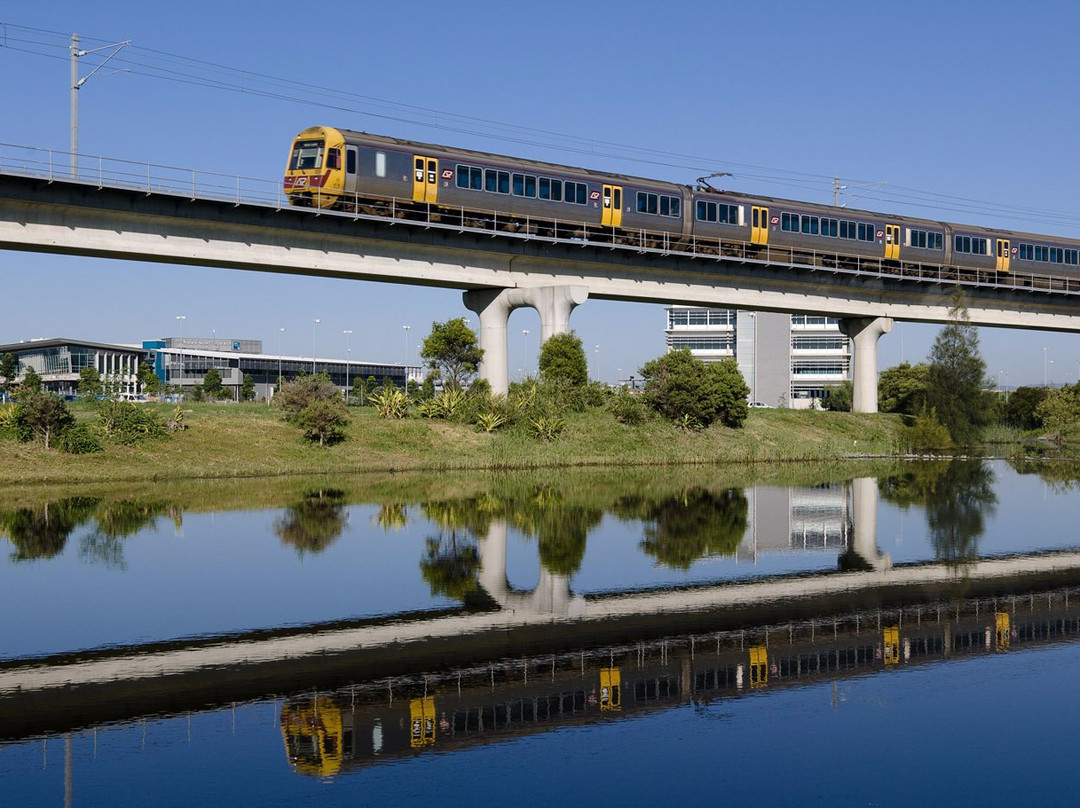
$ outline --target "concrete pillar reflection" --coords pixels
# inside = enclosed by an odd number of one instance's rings
[[[532,307],[539,313],[541,324],[541,344],[552,336],[568,332],[570,315],[574,307],[584,302],[588,296],[587,288],[578,286],[468,290],[463,295],[464,305],[479,316],[480,324],[479,332],[480,346],[485,350],[479,375],[490,383],[493,394],[507,393],[509,382],[507,337],[509,315],[515,308]]]
[[[506,544],[508,527],[504,520],[492,520],[486,536],[477,537],[478,551],[480,562],[479,583],[488,595],[502,608],[531,614],[552,615],[574,617],[584,614],[586,603],[582,596],[573,594],[570,589],[568,576],[551,572],[540,566],[537,586],[530,592],[516,591],[510,588],[506,572]]]
[[[839,562],[842,569],[884,570],[891,568],[891,557],[880,552],[877,543],[876,521],[878,501],[878,490],[876,478],[857,478],[851,482],[852,495],[853,527],[848,549]]]
[[[893,320],[889,318],[847,318],[839,320],[840,331],[853,340],[853,363],[852,367],[853,387],[853,411],[861,413],[874,413],[878,411],[877,394],[877,341],[882,335],[892,330]]]

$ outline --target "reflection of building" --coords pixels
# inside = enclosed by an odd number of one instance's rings
[[[734,357],[751,391],[749,400],[771,406],[781,406],[802,409],[821,403],[827,386],[851,379],[851,349],[849,339],[840,333],[837,319],[807,314],[791,315],[776,313],[671,306],[668,310],[667,345],[669,350],[687,348],[702,361],[717,361]]]
[[[740,560],[756,560],[760,554],[796,550],[826,550],[832,552],[845,551],[852,537],[853,512],[849,485],[845,483],[832,483],[814,487],[779,488],[760,486],[747,489],[746,494],[749,501],[748,526],[746,535],[738,549],[737,556]]]
[[[44,388],[62,395],[76,395],[80,372],[87,367],[94,369],[119,395],[131,395],[141,392],[137,373],[141,364],[150,362],[159,381],[167,385],[189,387],[202,383],[209,368],[219,369],[223,385],[237,398],[245,375],[252,376],[257,397],[267,397],[277,387],[279,378],[291,379],[302,373],[326,372],[342,390],[357,379],[374,378],[379,386],[387,379],[396,386],[403,387],[407,379],[420,380],[422,375],[419,367],[338,359],[269,355],[262,353],[262,341],[254,340],[185,337],[143,341],[140,345],[109,344],[59,338],[0,345],[0,355],[11,352],[16,358],[19,380],[31,366],[42,379]]]

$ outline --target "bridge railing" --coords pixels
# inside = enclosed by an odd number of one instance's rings
[[[81,154],[73,161],[71,152],[0,143],[0,173],[58,181],[75,182],[100,187],[116,187],[152,193],[166,194],[196,199],[232,202],[236,204],[257,204],[284,207],[288,205],[281,181],[230,174]]]

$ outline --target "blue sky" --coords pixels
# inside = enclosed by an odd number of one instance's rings
[[[1078,64],[1074,44],[1080,8],[1065,2],[1016,7],[1015,3],[775,3],[507,2],[314,4],[290,2],[54,2],[45,5],[20,4],[0,14],[0,143],[67,150],[69,141],[69,36],[78,31],[85,49],[131,38],[132,46],[85,84],[79,98],[80,152],[274,180],[281,174],[291,138],[306,126],[324,124],[686,182],[711,171],[730,171],[725,188],[824,202],[832,199],[834,175],[854,188],[843,198],[849,205],[1080,238],[1080,167],[1072,153]],[[51,335],[124,342],[177,333],[175,315],[185,314],[184,335],[260,338],[275,353],[283,326],[285,352],[310,356],[314,336],[319,356],[344,356],[347,328],[354,359],[401,362],[408,324],[411,362],[432,321],[467,315],[459,291],[0,251],[0,343]],[[589,301],[570,320],[604,379],[625,376],[664,351],[662,306]],[[979,334],[989,373],[1007,385],[1078,380],[1080,336],[983,328]],[[938,327],[900,323],[880,344],[880,366],[924,359]],[[532,310],[519,310],[511,317],[510,373],[534,364],[540,322]],[[205,86],[210,77],[247,92]],[[84,76],[97,64],[89,55],[80,62]]]

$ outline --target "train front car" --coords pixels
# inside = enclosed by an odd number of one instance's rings
[[[345,186],[345,176],[342,157],[345,147],[345,139],[341,132],[333,128],[320,126],[306,129],[294,139],[284,178],[284,191],[291,205],[306,207],[329,208],[336,206]]]

